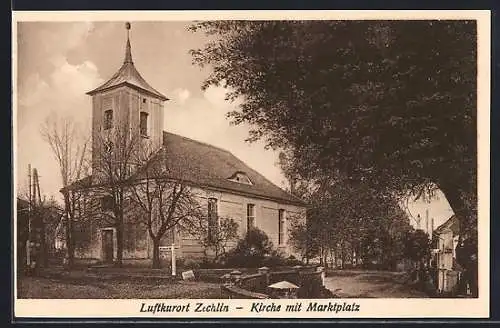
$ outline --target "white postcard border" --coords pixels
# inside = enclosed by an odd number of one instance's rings
[[[14,276],[14,316],[19,317],[44,318],[50,317],[67,318],[117,318],[122,317],[153,318],[418,318],[422,317],[435,318],[489,318],[490,276],[490,245],[490,219],[489,215],[490,189],[490,80],[491,14],[489,10],[436,10],[362,11],[346,10],[348,11],[139,11],[56,11],[36,12],[32,11],[14,12],[12,17],[13,101],[13,153],[14,195],[17,195],[17,180],[18,174],[15,162],[17,142],[17,22],[32,21],[72,22],[77,21],[173,21],[232,19],[257,20],[287,19],[308,20],[364,20],[368,19],[385,20],[408,20],[446,19],[455,20],[469,19],[477,20],[478,42],[478,105],[477,109],[478,125],[478,211],[479,295],[478,299],[363,299],[293,300],[230,300],[224,299],[210,300],[178,299],[134,300],[112,299],[108,300],[98,299],[17,299],[17,282]],[[359,305],[359,311],[311,311],[289,312],[282,310],[278,312],[251,312],[252,304],[259,303],[281,305],[282,309],[291,304],[302,303],[305,310],[310,302]],[[212,312],[143,313],[139,312],[142,304],[162,303],[169,304],[190,305],[193,309],[197,303],[222,303],[230,305],[232,310],[226,313]],[[17,250],[14,246],[14,275],[16,266]],[[16,245],[17,227],[14,223],[14,245]],[[13,200],[14,208],[16,214],[16,202]],[[234,309],[238,306],[244,308],[240,310]]]

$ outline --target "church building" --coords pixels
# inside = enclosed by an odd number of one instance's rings
[[[294,220],[305,220],[305,202],[281,189],[228,151],[209,144],[164,131],[164,115],[168,115],[168,98],[148,84],[135,67],[133,59],[129,34],[130,24],[127,23],[127,39],[123,64],[119,69],[108,81],[87,93],[92,98],[92,175],[72,185],[72,192],[81,192],[99,199],[97,203],[104,212],[109,205],[106,196],[91,191],[100,183],[98,175],[99,155],[104,145],[99,140],[103,133],[112,132],[118,127],[125,127],[131,133],[136,133],[142,140],[164,151],[165,166],[182,170],[172,170],[170,178],[186,180],[196,191],[200,204],[204,207],[207,218],[214,217],[218,218],[227,217],[238,222],[238,233],[241,238],[250,228],[255,227],[265,232],[276,247],[288,256],[293,253],[288,242],[290,230]],[[111,222],[98,217],[80,222],[76,226],[77,232],[75,236],[76,258],[104,262],[114,262],[117,257],[117,231]],[[133,218],[133,211],[126,210],[124,214],[123,242],[123,260],[143,260],[152,258],[152,244],[146,227]],[[200,258],[205,254],[199,237],[174,229],[163,238],[160,245],[164,247],[175,245],[178,256],[184,258]]]

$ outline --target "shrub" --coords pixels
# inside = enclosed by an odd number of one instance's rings
[[[196,269],[200,268],[201,264],[200,262],[193,259],[186,259],[183,264],[183,267],[187,269]]]
[[[287,265],[286,263],[286,259],[278,255],[273,255],[262,258],[262,262],[257,266],[261,266],[274,267],[283,266]]]
[[[227,267],[225,258],[227,257],[227,254],[223,254],[225,255],[222,255],[218,258],[214,260],[210,258],[203,258],[203,259],[199,264],[199,268],[208,269],[214,269],[223,268]]]
[[[276,255],[273,249],[273,245],[268,236],[262,231],[256,228],[253,228],[247,232],[244,238],[240,240],[236,246],[225,258],[226,265],[238,267],[258,267],[263,265],[265,259]]]
[[[247,232],[244,239],[240,240],[235,248],[227,254],[219,258],[219,267],[250,267],[254,268],[264,266],[272,267],[283,266],[291,266],[303,264],[298,260],[293,256],[286,258],[279,251],[274,249],[272,243],[264,232],[256,228],[253,228]]]
[[[295,256],[291,255],[289,257],[285,259],[285,264],[286,266],[290,266],[303,265],[303,262],[296,258]]]
[[[204,225],[199,227],[200,241],[205,250],[205,255],[207,258],[207,252],[214,252],[213,262],[215,263],[219,262],[219,258],[225,255],[228,244],[234,241],[238,238],[238,224],[231,218],[219,218],[219,226],[215,229],[209,227],[206,221]]]

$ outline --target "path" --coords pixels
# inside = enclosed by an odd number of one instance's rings
[[[362,271],[338,270],[327,273],[329,274],[325,279],[325,286],[340,297],[347,298],[427,298],[428,296],[423,292],[416,290],[404,283],[404,273],[381,271]]]

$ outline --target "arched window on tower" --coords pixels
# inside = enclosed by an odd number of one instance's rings
[[[113,111],[111,110],[106,110],[104,113],[104,130],[107,130],[112,128],[113,126]]]
[[[148,136],[148,113],[144,112],[140,112],[140,132],[141,136]]]

